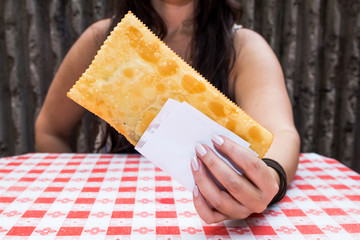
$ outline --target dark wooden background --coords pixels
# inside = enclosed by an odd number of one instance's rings
[[[264,36],[276,53],[283,67],[298,129],[302,139],[301,152],[314,152],[338,159],[346,165],[360,172],[360,95],[359,91],[360,79],[360,0],[242,0],[245,12],[243,19],[243,25],[256,31]],[[34,152],[34,123],[55,72],[69,48],[76,39],[90,24],[109,15],[111,8],[111,0],[0,0],[0,156],[4,156]],[[89,114],[78,127],[75,135],[74,148],[79,152],[92,151],[92,139],[89,132],[94,126],[92,122],[93,117]]]

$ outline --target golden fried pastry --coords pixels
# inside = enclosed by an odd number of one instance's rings
[[[273,134],[267,130],[226,97],[191,67],[179,57],[151,32],[139,19],[129,12],[115,28],[104,43],[89,67],[66,95],[76,102],[103,119],[129,140],[135,146],[150,123],[160,110],[169,97],[179,101],[185,101],[221,125],[227,128],[251,144],[250,148],[259,154],[260,159],[266,152],[273,141]]]

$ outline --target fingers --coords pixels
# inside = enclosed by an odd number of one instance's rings
[[[233,218],[240,219],[246,218],[251,212],[251,211],[242,205],[228,193],[219,189],[209,176],[203,164],[194,156],[192,159],[192,168],[195,181],[197,185],[196,189],[194,189],[194,204],[198,213],[202,218],[206,222],[217,222],[220,218],[219,213],[227,219]],[[214,209],[210,208],[208,202]],[[196,195],[197,191],[200,194]]]
[[[194,178],[197,186],[194,190],[194,204],[201,218],[208,223],[217,222],[226,219],[242,219],[247,217],[254,212],[263,212],[266,208],[268,204],[278,191],[278,186],[274,172],[261,160],[245,148],[225,137],[221,136],[214,136],[212,139],[214,146],[218,152],[243,171],[242,177],[225,162],[207,145],[199,144],[195,147],[197,157],[192,158],[192,169]],[[221,183],[226,189],[225,192],[218,188],[217,181]],[[211,171],[211,177],[207,174]],[[217,178],[216,179],[215,183],[213,177]]]
[[[223,191],[221,195],[219,194],[214,194],[207,189],[210,184],[218,188],[208,176],[202,173],[201,169],[197,172],[193,171],[195,181],[206,200],[218,210],[226,214],[231,214],[238,213],[238,217],[244,217],[245,213],[249,210],[252,212],[260,212],[264,210],[266,206],[262,192],[248,180],[244,177],[241,176],[232,169],[222,160],[206,145],[197,145],[196,147],[197,155],[219,182],[228,190],[231,195]],[[236,204],[243,207],[235,209],[233,207]],[[223,202],[227,200],[229,204]],[[219,191],[212,190],[216,193]],[[248,210],[246,212],[244,208]]]
[[[227,156],[239,167],[243,170],[246,175],[246,177],[250,179],[258,188],[263,190],[272,192],[274,189],[269,189],[269,186],[273,186],[275,188],[277,187],[276,181],[265,163],[245,148],[236,143],[229,139],[223,136],[218,136],[216,135],[212,137],[213,144],[216,150]]]
[[[229,217],[224,214],[221,213],[216,210],[211,208],[202,195],[199,191],[198,187],[196,185],[193,192],[194,205],[199,215],[207,224],[216,223],[223,221],[229,218]]]

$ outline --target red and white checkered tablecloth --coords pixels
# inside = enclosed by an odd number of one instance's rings
[[[269,208],[263,214],[254,214],[245,220],[227,221],[219,224],[207,225],[198,216],[192,203],[192,194],[145,158],[137,155],[69,154],[27,154],[19,156],[9,157],[0,159],[0,238],[5,239],[166,239],[324,239],[360,239],[360,175],[334,160],[315,154],[301,154],[298,172],[283,201]]]

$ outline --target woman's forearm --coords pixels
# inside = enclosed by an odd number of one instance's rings
[[[277,161],[283,167],[285,171],[287,176],[287,180],[288,184],[291,182],[296,172],[298,164],[300,144],[300,139],[298,134],[296,130],[291,128],[292,129],[281,129],[274,133],[274,140],[271,146],[268,151],[265,155],[265,158],[270,158]]]

